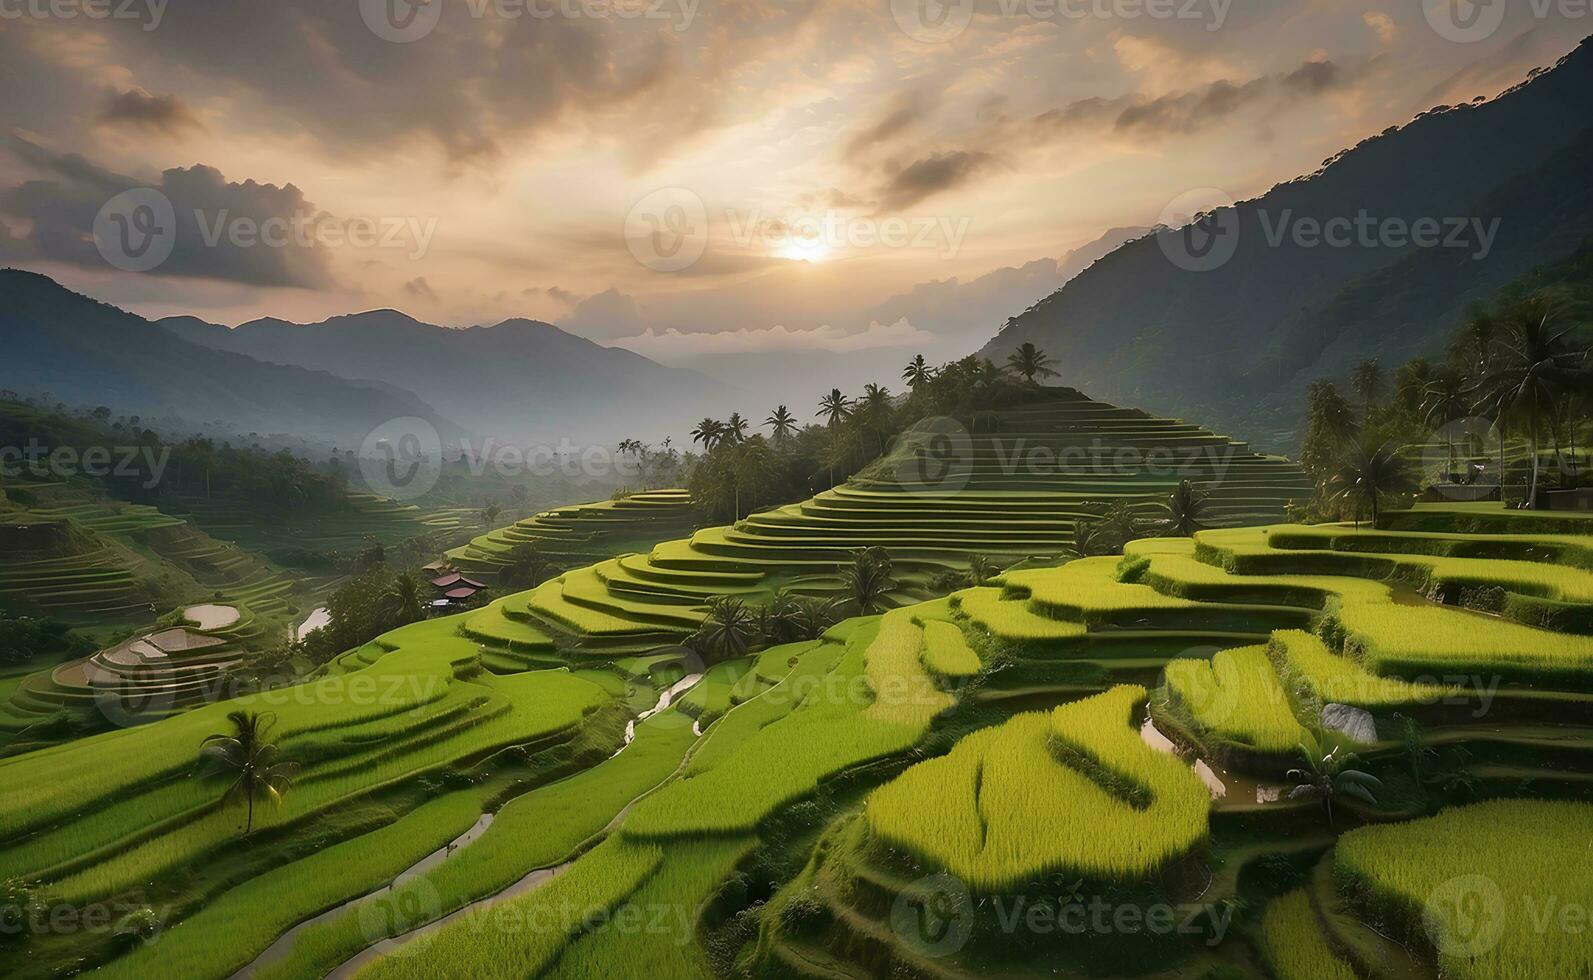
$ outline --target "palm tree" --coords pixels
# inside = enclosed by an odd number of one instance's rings
[[[1458,371],[1445,370],[1428,383],[1425,389],[1420,407],[1424,422],[1429,427],[1444,431],[1446,442],[1446,481],[1452,478],[1455,466],[1454,443],[1453,434],[1449,429],[1450,424],[1468,416],[1471,408],[1466,379]]]
[[[1168,517],[1166,525],[1167,537],[1193,537],[1196,532],[1205,528],[1205,515],[1208,503],[1208,492],[1196,487],[1188,479],[1180,481],[1167,502]]]
[[[1381,501],[1387,496],[1413,492],[1419,488],[1419,477],[1391,443],[1373,444],[1366,440],[1359,440],[1347,451],[1330,482],[1332,499],[1354,503],[1356,510],[1356,522],[1358,527],[1361,504],[1369,505],[1373,527],[1377,525]]]
[[[968,581],[975,587],[984,587],[993,579],[1001,573],[1000,567],[988,557],[982,554],[974,554],[969,556]]]
[[[891,394],[889,389],[876,384],[867,384],[863,398],[859,402],[860,414],[864,415],[875,430],[878,439],[879,453],[883,456],[885,451],[884,434],[888,423],[891,406]]]
[[[892,577],[893,563],[885,549],[879,546],[853,551],[850,563],[841,569],[846,589],[861,615],[872,615],[883,598],[896,584]]]
[[[737,412],[733,412],[722,428],[722,435],[726,441],[733,445],[744,442],[750,422]]]
[[[537,587],[549,573],[558,571],[557,567],[550,562],[535,542],[524,542],[515,546],[508,555],[507,561],[500,575],[501,583],[511,587],[522,587],[528,589]]]
[[[833,489],[835,483],[834,469],[836,442],[838,430],[843,423],[853,416],[853,402],[843,394],[838,388],[834,388],[830,393],[822,398],[817,417],[825,419],[831,434],[832,449],[830,464],[830,484]]]
[[[1317,797],[1323,801],[1330,825],[1333,821],[1333,801],[1336,796],[1353,797],[1373,806],[1377,805],[1376,792],[1382,789],[1382,782],[1370,774],[1350,767],[1359,759],[1335,733],[1331,738],[1326,732],[1319,735],[1304,730],[1297,748],[1305,760],[1304,767],[1290,770],[1287,777],[1297,784],[1288,795],[1292,799]]]
[[[797,421],[786,405],[781,404],[765,421],[765,425],[772,427],[775,445],[783,449],[789,439],[793,437],[797,429]]]
[[[733,479],[735,486],[736,521],[740,518],[740,504],[741,494],[744,488],[755,503],[761,492],[766,490],[771,482],[775,461],[774,455],[762,435],[756,435],[738,446],[733,465]]]
[[[255,800],[259,798],[280,806],[283,795],[291,788],[293,779],[300,767],[296,762],[278,760],[279,748],[267,740],[274,721],[272,716],[252,712],[234,711],[227,716],[233,727],[232,734],[214,734],[204,739],[201,745],[201,766],[207,770],[206,775],[231,777],[232,781],[223,795],[221,802],[223,807],[240,798],[246,802],[248,810],[244,837],[251,833]]]
[[[387,609],[389,615],[396,626],[401,626],[416,622],[424,617],[425,613],[424,591],[420,580],[413,572],[406,571],[397,574],[383,596],[383,602]]]
[[[711,418],[704,417],[692,431],[693,443],[701,443],[705,452],[711,452],[722,438],[724,428],[723,424]]]
[[[910,388],[915,390],[932,378],[933,372],[922,354],[917,354],[902,371],[902,379]]]
[[[1499,356],[1495,369],[1485,382],[1488,400],[1508,414],[1525,418],[1530,447],[1530,477],[1527,497],[1529,507],[1536,502],[1541,466],[1539,455],[1543,425],[1554,425],[1560,398],[1567,388],[1577,363],[1585,359],[1586,353],[1573,350],[1566,340],[1572,328],[1559,329],[1554,322],[1558,312],[1554,304],[1541,297],[1534,297],[1513,305],[1505,314],[1505,336],[1498,342]]]
[[[716,596],[709,600],[707,617],[688,643],[706,659],[720,661],[736,658],[745,655],[757,636],[756,616],[741,599],[729,596]]]
[[[1036,377],[1045,378],[1058,377],[1057,372],[1050,367],[1051,358],[1031,342],[1026,342],[1008,357],[1008,370],[1024,378],[1029,385],[1036,385]]]
[[[482,509],[481,514],[483,525],[487,527],[493,527],[502,513],[502,507],[496,503],[490,503]]]
[[[1383,374],[1377,358],[1362,361],[1353,371],[1351,377],[1351,389],[1363,398],[1364,405],[1363,419],[1369,420],[1377,396],[1382,386]]]

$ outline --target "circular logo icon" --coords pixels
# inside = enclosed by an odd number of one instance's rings
[[[1466,417],[1446,423],[1429,436],[1422,449],[1422,475],[1432,480],[1432,489],[1441,495],[1454,500],[1476,500],[1478,493],[1496,483],[1497,456],[1500,440],[1498,429],[1489,419],[1478,417]]]
[[[410,934],[442,917],[441,895],[431,881],[422,875],[401,875],[385,890],[360,903],[356,909],[359,925],[367,946],[376,950],[384,957],[411,955],[424,949],[435,932],[430,932],[417,936]]]
[[[387,421],[375,429],[364,439],[359,452],[359,465],[367,486],[373,492],[400,502],[418,499],[430,491],[440,479],[442,464],[442,443],[437,429],[427,420],[415,416]]]
[[[959,952],[969,941],[974,927],[974,912],[968,888],[962,880],[948,873],[944,872],[915,881],[899,893],[893,905],[890,920],[892,930],[903,943],[918,954],[928,958],[942,958]]]
[[[1432,891],[1424,907],[1423,920],[1426,933],[1440,954],[1463,959],[1474,959],[1490,952],[1499,942],[1506,927],[1506,910],[1503,895],[1494,879],[1481,875],[1466,875],[1448,879]]]
[[[409,43],[420,40],[430,35],[439,23],[442,12],[443,0],[359,0],[361,14],[368,28],[380,39],[394,43]]]
[[[1220,268],[1233,258],[1239,243],[1239,215],[1233,198],[1217,188],[1199,188],[1181,194],[1164,208],[1157,220],[1157,241],[1166,257],[1178,268],[1193,272],[1207,272]]]
[[[103,259],[112,266],[123,271],[141,273],[156,269],[172,255],[177,239],[176,215],[171,201],[165,194],[152,188],[135,188],[116,195],[101,208],[94,221],[93,234],[96,246]]]
[[[931,417],[920,422],[901,437],[901,441],[894,455],[893,477],[903,490],[910,493],[935,494],[955,493],[966,488],[971,480],[974,467],[974,451],[972,438],[967,428],[957,420],[949,417]]]
[[[1221,726],[1232,719],[1238,707],[1238,698],[1232,686],[1221,683],[1222,679],[1213,675],[1213,683],[1192,689],[1179,689],[1178,696],[1192,717],[1202,728],[1213,728]],[[1186,650],[1179,656],[1184,659],[1198,659],[1212,663],[1212,658],[1224,648],[1217,646],[1196,646]]]
[[[971,23],[974,5],[973,0],[891,0],[891,13],[898,27],[912,39],[924,43],[945,43],[960,35]]]
[[[697,718],[678,708],[670,710],[703,679],[707,669],[705,662],[697,652],[684,645],[671,645],[654,650],[648,657],[654,658],[649,669],[655,674],[661,670],[666,672],[660,680],[659,699],[652,707],[640,713],[632,724],[627,737],[627,746],[638,725],[647,722],[659,727],[676,729],[692,727]]]
[[[634,258],[644,266],[655,271],[669,273],[681,271],[694,265],[706,251],[709,233],[707,208],[700,196],[685,187],[668,187],[651,192],[636,203],[627,215],[624,231],[627,244]]]
[[[139,684],[100,660],[100,656],[117,656],[113,652],[92,658],[83,664],[83,672],[87,685],[92,692],[96,709],[113,725],[120,728],[131,728],[162,720],[177,708],[176,696],[168,685],[156,683]],[[148,645],[147,639],[134,642]]]
[[[1505,0],[1423,0],[1423,11],[1428,23],[1440,37],[1455,43],[1476,43],[1492,37],[1502,25],[1505,15]]]

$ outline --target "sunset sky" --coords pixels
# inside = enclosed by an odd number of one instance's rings
[[[348,0],[114,0],[129,17],[48,16],[48,0],[5,0],[0,25],[0,258],[148,316],[188,313],[231,325],[263,314],[301,321],[389,305],[447,326],[531,316],[668,361],[753,350],[971,349],[1056,284],[1056,260],[1114,228],[1152,225],[1182,193],[1207,186],[1239,200],[1319,166],[1324,157],[1434,105],[1493,95],[1569,51],[1590,25],[1517,3],[1487,39],[1465,44],[1442,36],[1417,1],[1373,4],[1349,0],[1077,0],[979,0],[973,8],[898,0],[590,0],[434,0],[437,9]],[[208,223],[319,213],[326,224],[365,218],[390,241],[372,247],[320,244],[181,243],[172,259],[150,274],[112,270],[91,240],[96,215],[117,192],[147,184]],[[983,289],[965,284],[1006,268]]]

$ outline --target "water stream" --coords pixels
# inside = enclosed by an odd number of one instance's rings
[[[231,976],[230,980],[249,980],[259,970],[286,957],[301,933],[306,929],[350,911],[368,900],[390,892],[433,870],[480,838],[494,822],[496,813],[486,813],[463,834],[404,871],[383,887],[350,900],[300,923],[283,934],[255,960]],[[534,870],[499,892],[466,905],[439,919],[398,936],[375,942],[328,975],[332,978],[349,978],[375,960],[414,940],[434,932],[463,917],[532,891],[567,869],[573,861],[554,867]],[[661,693],[656,705],[628,723],[623,742],[615,757],[634,741],[637,724],[671,707],[675,701],[703,679],[704,674],[696,673],[683,678]],[[604,828],[606,832],[618,824],[642,796],[626,805]]]
[[[1246,775],[1232,773],[1197,756],[1193,760],[1192,769],[1207,787],[1214,801],[1245,802],[1251,800],[1259,804],[1278,802],[1289,788],[1279,784],[1264,783]],[[1157,729],[1151,719],[1147,718],[1140,729],[1142,740],[1156,750],[1180,757],[1185,757],[1176,744]]]

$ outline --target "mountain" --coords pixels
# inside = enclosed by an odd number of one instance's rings
[[[1593,198],[1585,175],[1593,170],[1593,44],[1585,42],[1557,65],[1490,101],[1431,110],[1338,156],[1312,175],[1279,185],[1260,198],[1217,211],[1201,228],[1226,230],[1237,246],[1229,260],[1203,272],[1174,262],[1184,237],[1168,230],[1125,244],[1011,322],[980,352],[1000,363],[1019,344],[1032,341],[1052,355],[1065,383],[1086,387],[1098,397],[1211,421],[1272,449],[1293,447],[1306,384],[1319,377],[1343,378],[1361,359],[1378,356],[1387,367],[1415,355],[1439,353],[1472,302],[1489,298],[1501,286],[1571,254],[1593,227]],[[1344,247],[1326,245],[1310,232],[1333,219],[1363,221],[1371,231],[1352,230]],[[1415,247],[1400,238],[1421,218],[1439,222],[1440,247]]]
[[[158,321],[171,333],[192,342],[272,363],[319,369],[345,377],[387,383],[414,392],[444,414],[481,433],[518,439],[608,441],[629,436],[652,438],[675,430],[726,403],[735,389],[695,372],[665,367],[631,351],[602,346],[542,322],[514,318],[495,325],[456,329],[424,323],[395,310],[376,310],[305,325],[264,318],[229,328],[185,316]]]
[[[6,268],[0,274],[0,386],[25,394],[49,393],[67,403],[103,406],[152,418],[178,418],[198,426],[241,432],[287,432],[344,445],[358,445],[376,427],[394,418],[429,418],[446,438],[460,432],[458,427],[411,393],[380,383],[352,381],[321,371],[271,364],[190,342],[150,321],[68,290],[45,275]]]

